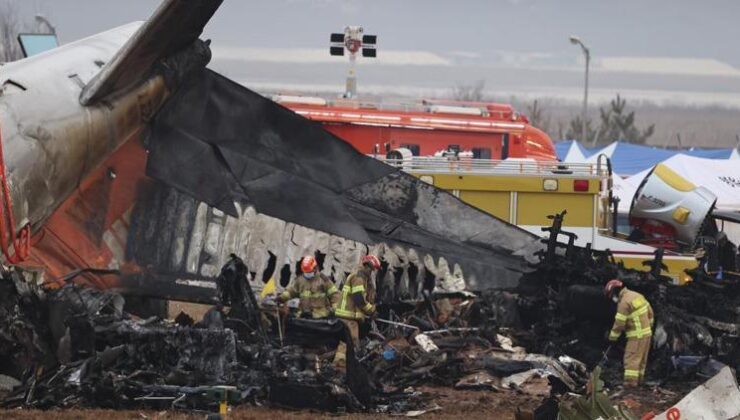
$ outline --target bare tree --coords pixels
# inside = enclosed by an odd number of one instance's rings
[[[581,116],[577,116],[569,122],[569,125],[565,133],[561,138],[567,140],[578,139],[580,138],[583,143],[587,145],[593,145],[596,140],[599,130],[593,128],[591,119],[587,119],[585,127],[586,135],[582,137],[583,127]]]
[[[484,100],[484,96],[483,92],[485,85],[485,80],[479,80],[471,84],[464,84],[458,83],[452,90],[452,96],[454,100],[470,102],[479,102]]]
[[[0,63],[8,62],[17,60],[23,58],[22,51],[16,38],[23,28],[19,16],[19,12],[16,3],[9,0],[0,0]]]
[[[531,125],[542,130],[542,131],[549,132],[550,130],[551,120],[550,116],[545,114],[543,107],[541,107],[539,101],[535,99],[532,104],[527,106],[527,116],[529,120]]]
[[[627,101],[618,94],[616,98],[610,101],[609,107],[599,107],[600,120],[597,127],[595,122],[590,119],[586,120],[586,135],[583,139],[584,143],[593,146],[605,144],[618,140],[632,143],[645,144],[650,137],[654,134],[656,124],[652,124],[643,130],[636,127],[635,115],[635,111],[627,111]],[[566,139],[575,139],[582,129],[581,117],[578,116],[570,121],[570,126],[564,135]]]

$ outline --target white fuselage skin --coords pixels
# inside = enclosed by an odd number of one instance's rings
[[[134,33],[142,23],[132,23],[25,59],[0,66],[0,126],[5,165],[17,230],[28,224],[36,230],[51,214],[79,185],[86,175],[122,144],[140,131],[143,125],[168,97],[162,76],[155,76],[92,106],[82,106],[79,101],[81,90],[115,54]]]

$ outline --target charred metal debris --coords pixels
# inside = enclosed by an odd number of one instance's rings
[[[144,407],[215,411],[220,402],[262,404],[336,411],[406,412],[434,407],[430,397],[417,389],[423,384],[469,389],[496,390],[512,389],[542,397],[551,412],[571,393],[583,392],[592,368],[599,366],[607,386],[619,384],[620,356],[600,364],[614,310],[600,290],[605,280],[620,276],[629,287],[644,293],[655,309],[656,325],[648,380],[660,384],[710,377],[725,365],[737,364],[740,296],[737,284],[700,279],[686,286],[673,286],[657,269],[641,273],[616,264],[609,254],[545,240],[546,245],[532,271],[522,277],[516,288],[467,292],[463,284],[447,284],[444,278],[426,285],[420,298],[411,300],[378,294],[379,318],[367,323],[358,353],[349,352],[346,372],[335,370],[331,364],[334,349],[340,340],[351,341],[345,326],[336,319],[311,320],[280,316],[276,309],[257,300],[248,280],[247,264],[233,254],[216,279],[219,301],[198,322],[182,312],[174,321],[156,317],[142,318],[129,313],[124,298],[115,293],[70,284],[55,290],[44,290],[32,273],[14,267],[1,271],[0,289],[0,387],[4,392],[2,407],[86,407],[129,408]],[[556,215],[550,233],[557,236],[563,215]],[[658,252],[651,266],[660,267],[662,254]]]
[[[155,317],[140,319],[124,311],[124,299],[118,294],[70,284],[54,291],[45,291],[24,280],[22,271],[5,271],[0,282],[2,290],[0,337],[0,351],[3,360],[1,382],[7,392],[2,403],[6,407],[24,406],[42,408],[79,406],[86,407],[127,408],[146,406],[217,411],[220,401],[235,403],[270,401],[279,404],[335,410],[341,408],[354,411],[368,409],[373,402],[367,378],[351,352],[348,356],[348,380],[306,351],[302,344],[336,346],[339,339],[349,339],[342,323],[335,321],[288,320],[287,327],[292,341],[282,346],[267,334],[249,283],[245,281],[246,266],[235,257],[224,266],[218,281],[223,303],[213,307],[199,323],[182,313],[174,322]]]
[[[603,284],[611,278],[621,278],[626,286],[643,294],[651,304],[655,313],[656,321],[648,367],[648,379],[664,383],[677,379],[683,380],[718,360],[735,368],[740,355],[740,285],[731,280],[719,280],[693,272],[694,281],[682,286],[672,284],[671,279],[661,275],[663,249],[656,250],[654,259],[643,263],[650,270],[645,272],[627,269],[620,263],[616,263],[609,252],[597,252],[545,239],[547,248],[540,253],[536,271],[523,276],[517,290],[519,310],[525,328],[515,330],[514,334],[526,348],[549,354],[568,354],[593,367],[600,362],[605,345],[604,333],[611,327],[616,307],[603,296]],[[605,380],[613,383],[617,369],[607,369],[616,363],[618,368],[621,357],[611,357],[605,371]],[[550,233],[557,236],[564,214],[555,215]],[[717,372],[719,368],[708,368],[703,377],[705,379]]]

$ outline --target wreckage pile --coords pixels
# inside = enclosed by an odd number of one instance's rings
[[[558,359],[536,354],[528,354],[523,348],[512,347],[510,339],[493,331],[474,328],[452,328],[425,332],[404,333],[397,331],[387,333],[394,338],[369,341],[367,345],[371,352],[366,356],[374,378],[383,389],[393,391],[411,386],[430,385],[448,386],[460,389],[479,389],[483,390],[526,389],[535,395],[548,396],[553,386],[561,392],[578,390],[585,382],[587,372],[585,366],[574,359],[563,357]],[[378,333],[376,337],[384,337]]]
[[[216,410],[220,401],[235,403],[269,403],[277,405],[335,410],[396,412],[422,408],[430,404],[426,396],[409,387],[426,384],[453,385],[460,388],[498,389],[521,385],[534,377],[545,382],[537,393],[549,393],[548,380],[567,390],[576,390],[582,383],[585,367],[576,362],[526,354],[493,328],[461,326],[420,334],[421,327],[400,324],[371,332],[362,347],[361,363],[349,353],[346,377],[331,367],[331,354],[339,339],[350,339],[343,324],[335,320],[287,319],[285,343],[280,343],[278,336],[258,314],[247,281],[237,281],[247,270],[236,258],[225,266],[219,279],[221,297],[230,307],[228,314],[220,304],[209,311],[199,323],[182,314],[174,322],[157,318],[138,318],[124,311],[125,300],[117,294],[69,284],[59,289],[46,291],[26,281],[21,270],[4,271],[0,283],[2,291],[0,334],[0,354],[7,363],[2,367],[3,407],[81,407],[130,408],[141,407]],[[434,301],[434,308],[453,308],[445,315],[450,325],[469,325],[473,297],[462,299],[447,297]],[[422,328],[427,306],[423,303],[413,311]]]
[[[740,355],[740,284],[732,281],[720,280],[695,273],[693,282],[680,286],[672,284],[671,279],[661,275],[663,250],[657,249],[654,260],[644,263],[650,270],[645,272],[625,268],[621,263],[615,263],[609,252],[595,252],[589,249],[563,245],[544,240],[549,246],[540,255],[540,262],[533,272],[524,275],[515,292],[522,323],[516,326],[515,335],[525,347],[547,354],[570,354],[592,367],[601,362],[606,344],[605,336],[614,320],[615,305],[603,296],[603,286],[609,279],[616,278],[623,280],[626,286],[643,294],[652,305],[655,315],[653,342],[647,376],[649,380],[664,382],[674,379],[685,381],[699,371],[701,380],[711,376],[725,363],[736,369]],[[607,369],[606,373],[612,384],[616,384],[620,375],[619,369]],[[621,357],[612,357],[611,367],[618,368]],[[557,216],[551,234],[559,233]]]
[[[740,297],[738,285],[703,279],[683,287],[672,286],[654,270],[644,273],[628,270],[610,260],[610,255],[577,248],[558,249],[554,244],[540,254],[541,262],[523,277],[518,288],[472,293],[432,284],[418,300],[379,301],[380,317],[369,324],[358,355],[349,354],[346,376],[331,366],[332,352],[339,340],[350,340],[345,326],[336,320],[287,319],[282,325],[271,310],[261,309],[246,279],[248,268],[235,256],[224,266],[217,282],[221,302],[197,322],[182,313],[174,322],[157,318],[139,318],[124,311],[125,301],[119,294],[69,284],[53,291],[38,287],[19,269],[3,270],[0,281],[0,386],[6,393],[1,404],[6,407],[93,407],[124,408],[145,407],[215,410],[220,402],[259,403],[330,410],[401,412],[430,406],[429,397],[414,390],[423,384],[489,390],[513,389],[541,397],[553,405],[553,396],[582,391],[592,368],[600,364],[606,344],[604,335],[613,321],[614,307],[600,292],[605,280],[621,277],[629,287],[646,294],[656,313],[655,335],[648,380],[665,380],[698,372],[710,376],[724,365],[737,363]],[[607,386],[619,384],[620,362],[616,359],[605,366]],[[652,264],[660,267],[660,254]]]
[[[82,406],[87,407],[128,408],[145,406],[216,411],[221,400],[236,403],[273,400],[280,403],[280,396],[273,398],[270,393],[287,387],[300,388],[305,398],[320,397],[303,403],[326,409],[342,406],[352,410],[364,409],[369,402],[369,393],[359,385],[349,382],[354,392],[350,392],[344,380],[335,371],[314,369],[313,362],[298,345],[273,346],[247,318],[229,318],[217,307],[210,311],[202,322],[193,325],[186,315],[178,317],[178,323],[157,318],[139,319],[123,311],[124,301],[120,295],[69,284],[59,289],[46,292],[25,281],[21,271],[5,271],[0,282],[3,298],[0,304],[0,354],[4,362],[0,384],[7,393],[2,403],[6,408],[22,406],[41,408]],[[291,327],[309,336],[322,337],[335,346],[344,331],[337,321],[313,324],[298,319]],[[296,398],[292,402],[298,406],[303,402]]]

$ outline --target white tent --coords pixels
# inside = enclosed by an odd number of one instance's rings
[[[721,210],[740,211],[740,163],[734,159],[707,159],[678,154],[662,162],[674,171],[696,185],[705,187],[717,196],[717,208]],[[632,175],[626,182],[636,189],[651,169]]]
[[[585,162],[586,158],[579,143],[576,141],[572,141],[562,162],[573,163],[581,163]]]
[[[585,162],[587,154],[590,154],[588,150],[581,145],[579,141],[575,140],[567,140],[554,143],[557,155],[560,161],[568,163],[581,163]]]
[[[642,181],[653,168],[652,167],[650,168],[642,171],[627,178],[626,177],[626,182],[635,188],[638,188],[639,186]]]
[[[620,176],[614,173],[612,177],[613,183],[612,193],[621,200],[620,201],[618,207],[619,213],[629,213],[632,200],[636,192],[637,187],[632,185]]]

